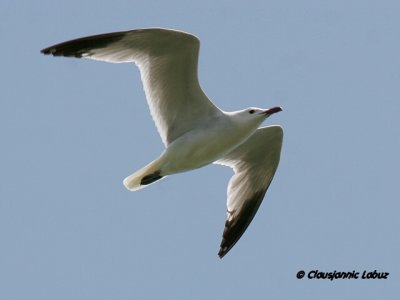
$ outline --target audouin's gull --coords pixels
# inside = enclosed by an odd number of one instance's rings
[[[200,40],[193,35],[180,31],[156,28],[108,33],[75,39],[43,49],[42,53],[50,55],[92,59],[114,63],[135,63],[139,68],[148,104],[159,133],[166,148],[159,157],[138,171],[126,178],[123,182],[127,189],[136,191],[166,176],[199,168],[212,163],[230,166],[235,172],[229,183],[227,194],[227,218],[218,255],[222,258],[235,244],[240,238],[252,220],[258,209],[271,182],[279,162],[283,135],[283,129],[279,126],[259,127],[263,121],[271,115],[282,110],[278,107],[263,109],[253,107],[238,111],[230,112],[222,111],[209,100],[199,85],[197,71]]]

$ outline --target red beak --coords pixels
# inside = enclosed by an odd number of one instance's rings
[[[282,111],[282,108],[280,107],[275,107],[268,109],[260,113],[263,114],[268,115],[268,116],[278,112]]]

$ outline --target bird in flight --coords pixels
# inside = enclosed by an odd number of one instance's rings
[[[247,228],[255,215],[273,178],[279,162],[283,136],[282,128],[276,125],[259,127],[265,119],[282,110],[279,106],[267,109],[252,107],[232,112],[223,111],[210,101],[201,88],[198,79],[197,69],[200,41],[194,35],[180,31],[160,28],[149,28],[109,33],[79,38],[61,43],[41,50],[43,54],[57,56],[84,58],[114,63],[135,63],[139,69],[150,111],[165,147],[160,156],[141,169],[124,179],[123,183],[128,190],[136,191],[172,174],[193,170],[213,163],[231,167],[234,172],[227,189],[227,217],[219,252],[219,258],[225,256],[240,238]]]

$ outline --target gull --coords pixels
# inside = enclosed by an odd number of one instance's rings
[[[146,97],[153,118],[165,148],[161,155],[146,166],[124,179],[123,183],[128,190],[136,191],[170,175],[197,169],[212,163],[228,166],[235,172],[228,185],[227,194],[227,215],[220,248],[218,254],[220,258],[226,255],[241,237],[253,219],[263,199],[278,166],[283,138],[283,129],[277,125],[258,128],[263,121],[273,114],[283,110],[279,107],[264,109],[252,107],[232,112],[223,111],[207,98],[199,84],[197,71],[200,42],[194,35],[181,31],[159,28],[148,28],[102,34],[84,37],[61,43],[41,50],[43,54],[68,57],[84,58],[114,63],[135,63],[139,68]]]

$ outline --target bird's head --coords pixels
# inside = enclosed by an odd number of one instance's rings
[[[233,120],[239,124],[244,127],[253,128],[254,131],[266,118],[267,118],[273,114],[282,111],[282,107],[275,107],[267,109],[255,108],[256,107],[251,107],[246,109],[230,113],[231,116]]]

